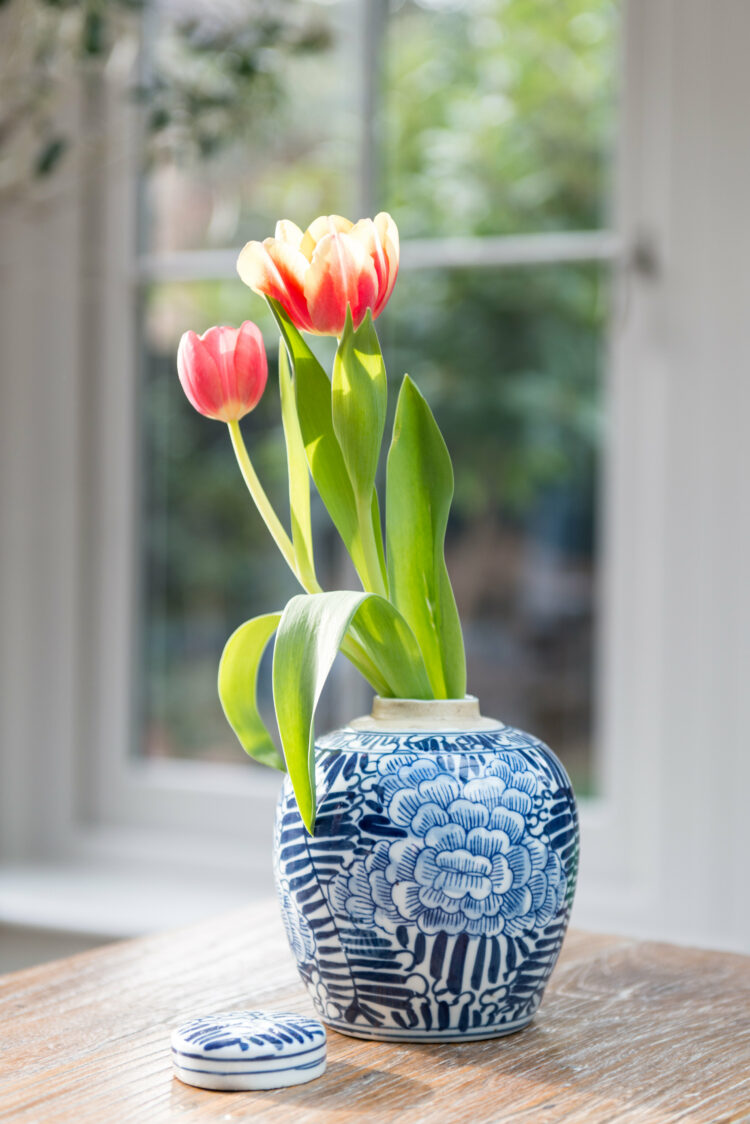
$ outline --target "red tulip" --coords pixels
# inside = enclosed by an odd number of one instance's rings
[[[253,322],[245,321],[239,329],[223,326],[212,327],[199,337],[193,330],[184,333],[179,344],[177,360],[179,378],[187,397],[196,410],[207,417],[228,422],[238,420],[254,409],[263,394],[267,379],[267,359],[261,332]]]
[[[340,216],[320,216],[303,232],[292,222],[283,219],[277,223],[275,237],[247,243],[239,256],[237,267],[241,279],[256,292],[279,301],[294,324],[301,330],[326,335],[341,335],[346,321],[347,307],[351,307],[354,328],[358,328],[370,308],[375,319],[386,305],[396,280],[399,261],[398,229],[389,214],[382,212],[373,219],[363,219],[355,224]]]

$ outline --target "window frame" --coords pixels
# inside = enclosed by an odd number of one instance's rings
[[[82,172],[90,177],[85,213],[66,238],[86,266],[85,245],[90,245],[87,286],[66,298],[75,321],[75,298],[85,312],[93,308],[100,329],[93,335],[79,322],[79,354],[69,353],[82,372],[66,409],[76,443],[66,482],[80,487],[63,544],[67,561],[66,589],[75,593],[63,630],[70,667],[70,729],[56,763],[45,747],[22,764],[5,751],[2,843],[5,856],[95,855],[165,865],[184,862],[184,846],[200,843],[199,865],[209,872],[230,866],[238,871],[267,861],[276,777],[269,771],[203,763],[138,761],[132,754],[133,678],[136,656],[138,474],[136,425],[138,366],[134,335],[139,287],[148,281],[234,277],[234,252],[203,252],[137,257],[136,125],[114,85],[89,92],[106,118],[107,158]],[[625,60],[620,125],[617,218],[612,230],[404,243],[403,270],[449,266],[515,266],[557,262],[609,261],[620,271],[620,286],[630,307],[625,328],[613,334],[609,380],[609,444],[605,446],[599,649],[602,656],[597,754],[602,795],[581,801],[585,875],[576,915],[594,928],[628,916],[645,917],[658,887],[648,852],[652,833],[639,830],[654,815],[660,788],[644,793],[634,779],[659,753],[659,670],[640,658],[663,580],[658,541],[664,493],[647,485],[651,469],[658,481],[665,476],[657,413],[644,443],[634,417],[645,375],[635,384],[628,371],[658,367],[664,358],[654,340],[660,310],[652,279],[629,268],[629,249],[641,236],[645,216],[653,229],[664,229],[668,157],[658,149],[660,121],[654,121],[650,101],[656,79],[655,51],[668,49],[667,0],[649,10],[642,0],[631,0],[625,7],[622,41]],[[10,746],[30,740],[24,708],[34,707],[28,683],[10,673],[19,694],[10,713]],[[22,573],[33,548],[24,532],[10,564],[10,583],[20,582],[20,604],[34,602],[33,580]],[[657,552],[641,538],[636,559],[621,549],[645,519],[657,537]],[[29,417],[34,403],[22,387],[15,387],[16,404],[7,417]],[[378,0],[364,0],[363,48],[373,60],[364,30],[377,20]],[[33,454],[15,439],[7,447],[21,465],[33,466]],[[644,457],[640,478],[631,479],[631,453],[637,440]],[[33,505],[41,485],[35,469],[23,489]],[[35,786],[45,774],[55,792],[40,801]],[[363,214],[371,210],[369,179],[360,186]],[[19,521],[8,507],[2,526],[11,527]],[[373,95],[364,82],[362,105]]]

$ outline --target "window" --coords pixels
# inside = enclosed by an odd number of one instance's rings
[[[236,249],[244,237],[265,234],[278,208],[269,193],[287,159],[308,163],[283,183],[282,209],[299,216],[335,208],[363,215],[384,204],[396,212],[406,239],[397,297],[380,323],[393,377],[408,363],[436,405],[461,472],[449,548],[467,619],[474,680],[486,708],[545,733],[592,796],[581,801],[583,841],[577,924],[748,951],[750,911],[746,872],[748,661],[747,369],[748,365],[746,205],[750,184],[746,134],[750,5],[683,0],[627,0],[616,8],[597,0],[316,4],[304,3],[340,29],[325,60],[299,57],[308,101],[292,101],[272,147],[255,147],[252,166],[214,157],[198,170],[160,173],[161,200],[134,229],[137,148],[114,66],[89,91],[107,128],[84,162],[26,206],[2,200],[2,246],[12,279],[0,304],[5,363],[0,421],[3,624],[0,765],[0,917],[69,927],[74,893],[59,875],[58,860],[104,858],[98,887],[112,889],[115,856],[133,871],[132,904],[143,903],[146,877],[162,875],[141,912],[167,925],[166,892],[187,868],[184,902],[207,901],[224,873],[228,902],[270,889],[268,841],[277,778],[241,758],[219,716],[201,707],[199,737],[179,726],[172,699],[203,689],[212,706],[215,659],[235,613],[253,613],[248,567],[261,543],[216,428],[191,422],[174,377],[174,350],[180,330],[247,315],[252,299],[233,277]],[[188,568],[168,591],[164,579],[179,526],[189,549],[196,536],[228,536],[210,554],[209,565],[242,566],[226,575]],[[46,868],[16,911],[6,864],[36,860]],[[561,495],[545,483],[548,430],[571,456]],[[302,153],[297,113],[323,121],[312,99],[326,95],[338,108]],[[616,235],[607,224],[610,137],[618,133]],[[79,924],[105,900],[86,878],[78,884]],[[178,519],[179,452],[198,477]],[[621,111],[612,125],[616,38],[623,40]],[[204,498],[216,484],[233,492],[231,521]],[[494,491],[497,448],[504,473],[484,524],[475,513]],[[564,46],[546,54],[537,45],[547,20]],[[270,437],[271,415],[258,414],[252,435],[259,447]],[[475,85],[490,105],[489,122],[469,112]],[[157,693],[144,692],[146,657],[161,673]],[[479,428],[466,451],[459,409]],[[445,69],[436,71],[436,36],[448,41]],[[198,607],[182,624],[170,597]],[[482,558],[501,547],[502,571],[483,567]],[[494,394],[486,414],[476,406],[476,387]],[[507,112],[522,94],[527,128]],[[264,195],[256,185],[262,152],[269,168]],[[269,489],[277,485],[271,460],[259,465]],[[539,174],[519,175],[519,161],[532,157]],[[573,622],[559,617],[562,588]],[[409,46],[410,25],[426,47]],[[368,704],[348,697],[349,714]]]
[[[466,631],[470,690],[479,695],[485,712],[534,730],[561,754],[582,794],[596,788],[596,760],[592,749],[599,442],[612,237],[606,232],[614,120],[617,9],[613,0],[575,0],[530,6],[517,0],[341,0],[320,8],[331,27],[333,46],[290,67],[287,102],[258,154],[235,153],[191,172],[163,171],[146,177],[141,262],[144,354],[141,420],[144,455],[140,676],[142,705],[138,751],[148,756],[236,761],[239,752],[215,696],[215,667],[225,638],[243,619],[283,602],[293,588],[245,495],[222,428],[209,425],[185,407],[174,373],[175,346],[182,330],[252,317],[262,323],[272,355],[277,345],[261,303],[233,278],[235,252],[249,237],[264,238],[282,213],[303,222],[322,212],[392,211],[403,239],[401,276],[395,297],[379,324],[395,400],[396,379],[407,369],[429,397],[449,443],[458,477],[447,555]],[[281,509],[286,501],[277,406],[272,393],[246,422],[257,468]],[[329,582],[342,570],[334,537],[321,543]],[[329,723],[351,718],[352,695],[343,710],[329,694]],[[261,676],[261,692],[269,701],[270,684]]]

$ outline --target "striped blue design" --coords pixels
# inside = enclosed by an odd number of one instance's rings
[[[256,1059],[223,1059],[214,1061],[198,1056],[185,1054],[173,1048],[172,1055],[174,1064],[185,1072],[196,1073],[209,1073],[226,1077],[247,1074],[275,1074],[291,1072],[300,1072],[317,1068],[326,1057],[326,1044],[309,1052],[303,1060],[299,1060],[299,1055],[275,1058],[272,1065],[260,1065]]]
[[[326,1067],[326,1031],[318,1020],[290,1012],[267,1012],[259,1010],[242,1010],[195,1018],[178,1029],[171,1035],[172,1059],[176,1076],[186,1083],[210,1089],[241,1090],[279,1088],[311,1080],[323,1073]]]
[[[564,767],[542,743],[519,730],[503,727],[492,731],[423,734],[341,730],[316,742],[317,821],[313,838],[304,830],[288,780],[282,790],[276,820],[275,873],[288,940],[318,1012],[331,1027],[364,1037],[424,1040],[459,1040],[509,1033],[527,1024],[536,1012],[565,934],[577,876],[579,836],[575,801]]]
[[[171,1051],[181,1059],[196,1060],[205,1060],[209,1058],[208,1053],[194,1053],[179,1049],[173,1046]],[[297,1058],[307,1055],[320,1053],[321,1045],[317,1045],[285,1054],[284,1056]],[[250,1055],[250,1059],[255,1064],[270,1061],[278,1061],[279,1053],[259,1054]],[[249,1059],[245,1056],[229,1057],[222,1054],[220,1063],[243,1064]],[[323,1040],[321,1048],[325,1049],[325,1040]]]

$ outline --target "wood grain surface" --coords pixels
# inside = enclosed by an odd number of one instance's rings
[[[652,1124],[750,1121],[750,958],[574,932],[569,935],[539,1013],[530,1028],[510,1037],[471,1044],[438,1046],[368,1043],[329,1032],[328,1073],[308,1085],[277,1091],[224,1094],[193,1089],[172,1078],[169,1043],[171,1029],[192,1015],[252,1006],[313,1012],[288,952],[274,902],[183,930],[110,946],[0,978],[0,1121],[101,1124],[208,1121],[311,1122],[470,1121],[474,1124],[579,1122]]]

